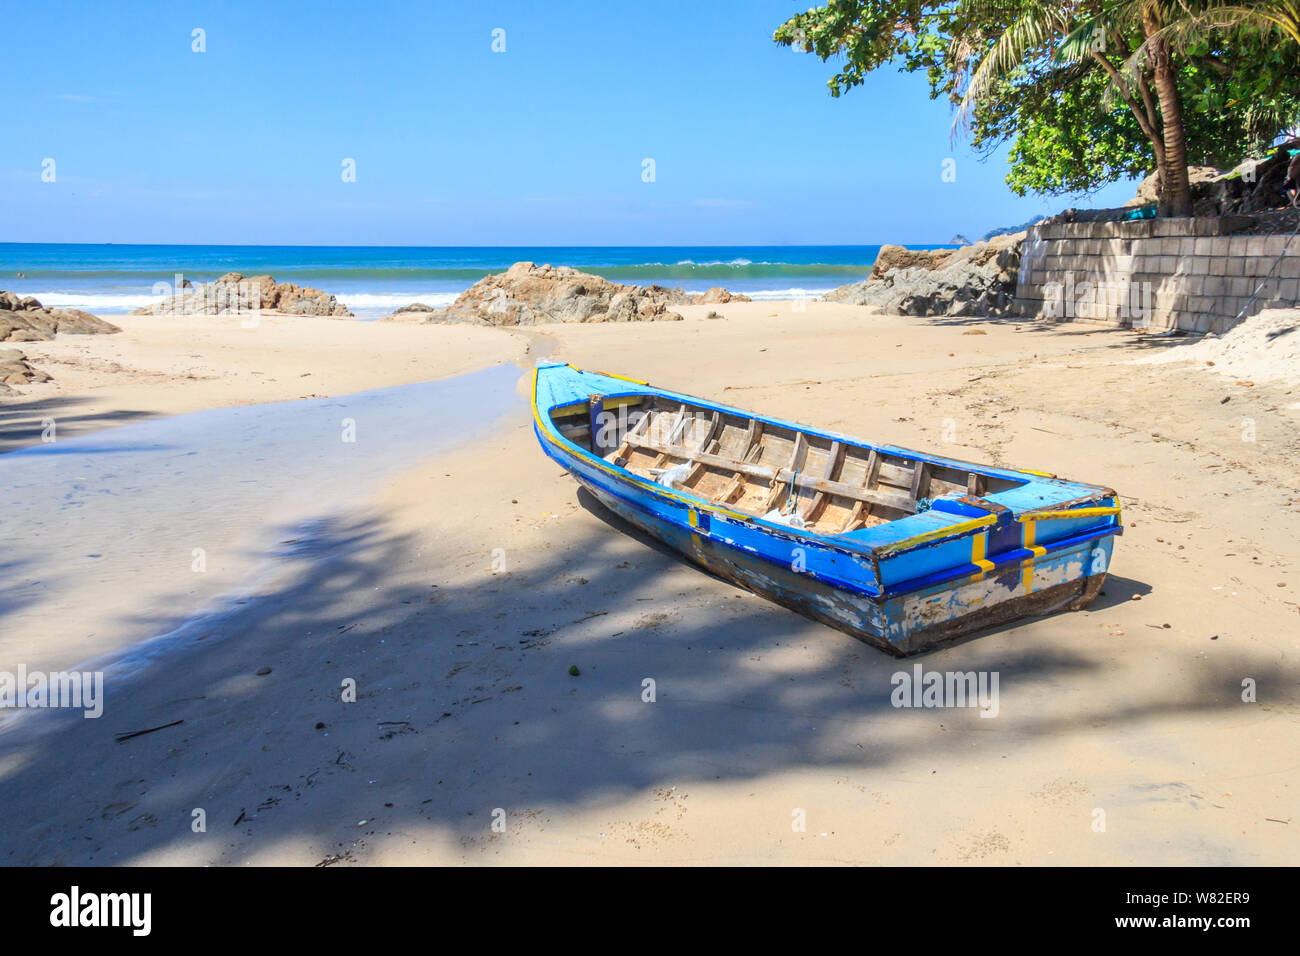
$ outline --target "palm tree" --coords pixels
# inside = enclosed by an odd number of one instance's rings
[[[1253,30],[1264,34],[1279,31],[1286,40],[1300,45],[1300,7],[1295,0],[1248,0],[1244,2],[1221,2],[1217,0],[1184,1],[1176,4],[1146,3],[1137,6],[1157,8],[1149,19],[1143,19],[1145,40],[1124,64],[1128,75],[1139,75],[1145,60],[1153,60],[1158,81],[1160,76],[1161,58],[1167,63],[1172,62],[1174,53],[1181,53],[1208,37],[1225,36],[1244,30]],[[1166,173],[1177,181],[1180,170],[1173,165],[1178,159],[1170,152],[1166,157]],[[1181,167],[1182,182],[1186,188],[1185,147]],[[1165,101],[1162,95],[1161,106],[1168,133],[1168,114],[1163,113]],[[1178,108],[1175,89],[1173,106]],[[1177,119],[1181,126],[1181,109]]]
[[[1159,215],[1185,216],[1191,213],[1185,132],[1172,45],[1165,28],[1188,17],[1187,5],[1167,0],[1099,0],[1069,5],[1033,2],[1021,5],[1021,14],[984,52],[968,81],[954,126],[963,120],[999,81],[1010,79],[1026,62],[1047,55],[1059,65],[1093,66],[1102,69],[1152,145],[1159,185]],[[996,14],[1006,12],[1008,0],[961,0],[960,9],[973,21],[997,22]]]
[[[1206,38],[1247,30],[1280,32],[1285,39],[1300,45],[1300,4],[1295,0],[1086,0],[1066,5],[1031,2],[1022,6],[1020,16],[986,50],[967,84],[958,115],[958,123],[1001,81],[1009,79],[1025,63],[1049,51],[1053,62],[1063,65],[1092,65],[1106,72],[1116,95],[1127,105],[1151,144],[1159,186],[1158,213],[1163,216],[1190,216],[1192,206],[1187,166],[1187,145],[1174,56]],[[987,15],[990,23],[1007,10],[1008,0],[963,0],[959,6],[974,22]],[[1117,53],[1122,58],[1118,64],[1111,57]]]

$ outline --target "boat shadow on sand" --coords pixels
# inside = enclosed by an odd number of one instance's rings
[[[891,704],[892,674],[912,666],[705,575],[622,527],[590,505],[567,516],[553,543],[517,553],[508,573],[492,575],[481,556],[432,536],[393,532],[373,520],[348,519],[278,530],[300,559],[274,588],[203,627],[135,673],[109,676],[103,718],[40,711],[19,731],[0,733],[0,799],[10,823],[0,834],[0,861],[10,864],[291,861],[300,863],[363,862],[379,847],[420,860],[422,848],[437,846],[440,859],[474,859],[530,837],[556,841],[551,817],[630,799],[655,821],[656,789],[760,784],[795,771],[885,788],[924,756],[927,783],[953,788],[975,753],[1014,755],[1082,735],[1116,735],[1170,718],[1240,714],[1240,674],[1275,689],[1297,686],[1300,673],[1286,663],[1218,645],[1214,663],[1133,686],[1152,666],[1143,628],[1127,643],[1104,638],[1091,610],[1037,621],[925,656],[926,669],[995,670],[1000,676],[1000,716],[986,721],[976,711],[897,709]],[[602,838],[594,832],[562,835],[581,854],[599,858]],[[1071,773],[1062,749],[1047,752],[1044,774]],[[1106,594],[1112,608],[1141,585],[1119,579]],[[755,845],[790,836],[788,810]],[[1237,850],[1206,836],[1206,853],[1230,861]],[[182,622],[161,616],[136,622],[159,634]],[[946,823],[917,810],[919,826],[941,832]],[[505,834],[490,829],[496,807],[507,812]],[[340,688],[355,679],[356,703],[342,703]],[[195,810],[203,810],[207,830],[194,833]],[[644,700],[647,678],[654,680],[655,702]]]

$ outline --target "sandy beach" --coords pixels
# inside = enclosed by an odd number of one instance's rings
[[[927,670],[991,670],[1001,675],[999,713],[894,708],[890,675],[912,666],[698,571],[608,514],[539,451],[523,404],[482,435],[405,468],[316,524],[309,553],[296,555],[193,640],[110,682],[102,719],[45,713],[0,733],[0,797],[11,823],[0,837],[0,861],[13,864],[1111,864],[1278,864],[1294,862],[1300,821],[1300,659],[1299,390],[1222,376],[1204,364],[1132,362],[1187,343],[1089,323],[886,316],[831,302],[761,302],[681,307],[684,322],[546,325],[520,330],[279,317],[250,330],[220,318],[113,317],[125,333],[24,344],[30,361],[56,378],[0,405],[0,451],[39,442],[41,419],[55,417],[61,439],[180,413],[408,385],[514,362],[518,396],[538,356],[618,373],[794,421],[977,462],[1035,469],[1118,489],[1126,520],[1103,595],[1088,609],[1007,626],[919,659]],[[0,637],[0,662],[35,653],[48,668],[82,665],[89,648],[72,627],[11,622]],[[122,596],[79,579],[64,597],[105,634],[121,634]],[[120,743],[114,735],[166,725]]]

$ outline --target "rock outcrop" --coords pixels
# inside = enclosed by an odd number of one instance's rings
[[[308,315],[332,317],[353,317],[352,313],[333,295],[311,287],[301,287],[291,283],[278,283],[269,275],[248,277],[232,271],[209,283],[193,286],[186,281],[184,288],[154,304],[134,310],[132,314],[147,315],[187,314],[210,315],[244,314],[257,311],[296,315]]]
[[[44,341],[53,339],[56,334],[109,334],[121,331],[118,327],[84,311],[73,309],[46,309],[36,298],[19,296],[15,293],[0,291],[0,342]]]
[[[1257,214],[1287,206],[1287,198],[1283,191],[1292,150],[1300,150],[1300,139],[1292,139],[1272,149],[1270,157],[1263,159],[1246,159],[1231,170],[1225,171],[1210,166],[1190,166],[1188,170],[1193,204],[1193,216],[1210,217]],[[1157,201],[1159,186],[1158,176],[1154,172],[1143,180],[1134,199],[1127,203],[1129,207],[1146,205]]]
[[[1197,190],[1201,185],[1210,183],[1225,175],[1224,171],[1212,166],[1188,166],[1189,183],[1192,187],[1194,195],[1198,192],[1204,193],[1204,190]],[[1151,173],[1140,184],[1134,199],[1130,201],[1129,205],[1142,205],[1157,202],[1159,194],[1159,178],[1158,173]]]
[[[564,322],[680,321],[683,317],[669,307],[686,304],[750,301],[746,298],[716,287],[705,293],[689,293],[656,285],[641,287],[613,283],[599,276],[564,267],[517,262],[505,272],[487,276],[465,291],[446,309],[425,311],[423,315],[416,315],[418,303],[400,310],[387,318],[394,321],[460,322],[498,326],[514,326]]]
[[[431,312],[437,312],[438,309],[421,302],[413,302],[408,306],[404,306],[387,318],[402,321],[419,321],[425,318]]]
[[[1008,312],[1014,299],[1021,244],[1026,234],[1020,233],[966,246],[953,250],[908,250],[898,246],[884,246],[868,280],[840,287],[826,294],[825,300],[873,307],[882,312],[921,316],[949,316],[1000,315]]]
[[[899,245],[883,245],[869,275],[871,279],[880,279],[892,270],[917,268],[927,270],[942,268],[952,256],[955,250],[946,249],[930,250],[913,250]]]
[[[732,302],[750,302],[750,298],[741,294],[734,294],[722,287],[712,287],[698,298],[690,297],[688,301],[692,303],[709,304],[726,304]]]
[[[10,348],[0,348],[0,394],[12,394],[11,386],[51,381],[51,376],[32,367],[21,350]]]

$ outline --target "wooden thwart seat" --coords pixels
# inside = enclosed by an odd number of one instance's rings
[[[773,486],[760,513],[767,513],[783,493],[788,495],[792,486],[795,492],[808,491],[816,493],[805,513],[810,514],[820,503],[817,496],[833,495],[851,499],[862,506],[849,522],[861,521],[871,506],[876,505],[907,512],[915,511],[915,498],[906,493],[885,491],[875,486],[879,473],[879,456],[873,450],[866,480],[862,485],[849,484],[821,476],[803,474],[794,466],[803,464],[807,454],[807,440],[798,432],[788,467],[775,467],[702,451],[699,447],[691,448],[671,443],[657,443],[630,432],[625,440],[626,444],[657,455],[655,468],[672,457],[693,462],[696,467],[705,466],[731,471],[734,477],[727,487],[727,495],[733,495],[746,476],[770,481]],[[842,448],[833,455],[822,475],[833,474],[838,466],[834,459],[843,455]],[[914,487],[921,487],[925,482],[923,477],[914,481]]]

